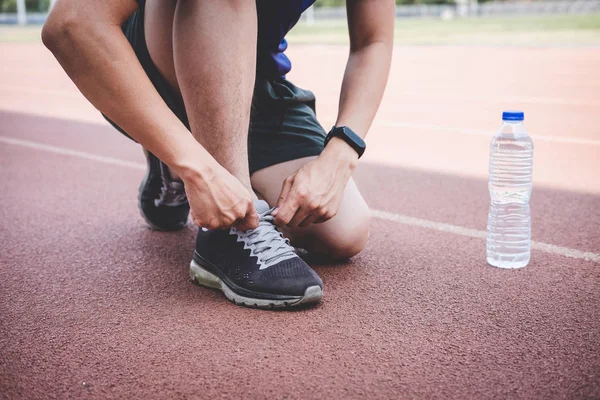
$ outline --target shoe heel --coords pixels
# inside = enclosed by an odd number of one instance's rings
[[[222,290],[222,281],[218,277],[211,273],[206,270],[193,260],[191,260],[189,272],[191,279],[200,285],[205,286],[211,288],[218,289]]]

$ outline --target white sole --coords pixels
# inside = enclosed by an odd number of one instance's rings
[[[205,269],[192,259],[189,272],[191,279],[198,284],[206,287],[221,290],[227,298],[235,304],[243,306],[261,308],[287,308],[316,303],[322,299],[322,289],[318,286],[312,286],[306,289],[304,295],[289,299],[283,300],[262,299],[245,297],[234,292],[218,277]]]

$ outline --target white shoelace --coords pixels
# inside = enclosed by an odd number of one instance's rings
[[[274,208],[272,208],[262,213],[259,213],[259,225],[256,229],[244,232],[231,227],[231,232],[237,235],[239,239],[252,249],[253,253],[259,258],[261,264],[260,269],[264,269],[286,259],[292,258],[297,256],[293,246],[292,247],[288,239],[283,237],[282,233],[277,229],[274,223],[274,218],[271,214]]]

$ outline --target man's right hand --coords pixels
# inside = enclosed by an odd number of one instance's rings
[[[227,229],[234,225],[240,230],[244,231],[255,229],[259,223],[259,218],[253,203],[253,199],[249,190],[241,184],[239,180],[232,175],[224,168],[217,164],[211,168],[195,169],[187,169],[183,171],[176,171],[183,181],[190,206],[193,222],[200,227],[211,229]]]

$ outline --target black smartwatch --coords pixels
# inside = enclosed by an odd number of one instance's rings
[[[364,140],[353,131],[349,128],[345,126],[337,127],[334,126],[327,135],[325,139],[325,147],[333,137],[338,137],[345,141],[347,144],[355,150],[360,158],[363,154],[366,148]]]

